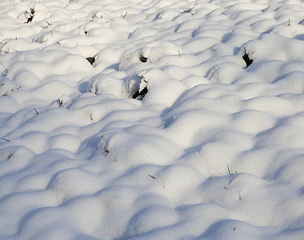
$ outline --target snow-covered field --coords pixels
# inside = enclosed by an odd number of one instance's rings
[[[287,239],[304,240],[304,2],[298,0],[77,0],[0,0],[0,240],[112,240],[135,239],[163,240],[222,239],[226,240]]]

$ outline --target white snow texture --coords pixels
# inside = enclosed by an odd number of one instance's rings
[[[226,240],[304,240],[304,3],[300,0],[32,0],[0,0],[0,240],[205,240],[221,239]]]

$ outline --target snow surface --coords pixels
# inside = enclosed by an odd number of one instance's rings
[[[162,239],[166,240],[215,239],[236,240],[277,239],[304,239],[304,2],[299,0],[120,0],[0,0],[0,176],[0,240],[85,240]]]

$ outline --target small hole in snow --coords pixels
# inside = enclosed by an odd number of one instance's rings
[[[142,62],[147,62],[148,58],[147,58],[142,55],[140,55],[139,60]]]
[[[88,62],[92,65],[95,61],[95,58],[91,57],[87,57],[89,58],[86,58]]]
[[[35,12],[35,10],[36,9],[32,8],[31,7],[30,12],[28,12],[30,15],[30,17],[28,17],[27,22],[24,23],[29,23],[33,20]]]
[[[141,92],[137,91],[132,97],[134,99],[138,99],[136,98],[141,97],[141,98],[137,100],[142,100],[147,93],[148,91],[147,87],[145,87],[145,88],[140,91]]]
[[[248,53],[247,55],[246,51],[242,57],[243,59],[246,63],[246,68],[250,66],[252,64],[253,60],[249,58]]]
[[[25,23],[30,23],[33,19],[34,16],[30,16],[27,20],[27,22]]]

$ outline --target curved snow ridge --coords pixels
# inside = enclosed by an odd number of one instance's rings
[[[111,1],[85,0],[29,1],[0,2],[0,240],[35,239],[81,240],[96,239],[281,239],[300,239],[304,235],[303,208],[304,180],[303,173],[304,140],[303,113],[304,109],[303,32],[303,3],[296,1],[211,1],[199,0],[173,1],[155,0]]]

